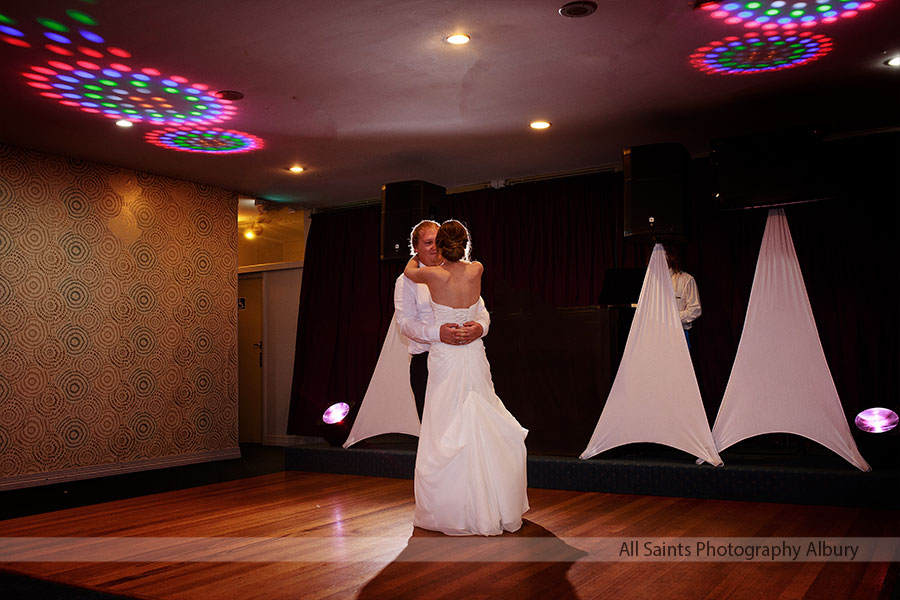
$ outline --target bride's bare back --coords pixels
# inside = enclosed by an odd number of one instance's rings
[[[479,262],[456,261],[433,267],[420,267],[418,261],[414,259],[407,264],[404,274],[414,282],[427,284],[433,301],[439,304],[453,308],[467,308],[477,303],[480,296],[483,265]]]

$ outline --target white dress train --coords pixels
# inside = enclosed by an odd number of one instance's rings
[[[429,377],[416,461],[414,486],[416,502],[414,521],[416,526],[450,535],[498,535],[504,531],[517,531],[522,525],[522,515],[529,507],[527,498],[525,430],[507,410],[494,392],[489,365],[481,339],[466,345],[456,346],[439,343],[432,344],[428,359]],[[437,323],[464,323],[474,319],[475,305],[468,308],[452,308],[432,302]]]

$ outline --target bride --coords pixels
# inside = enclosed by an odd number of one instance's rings
[[[466,345],[432,344],[429,353],[426,398],[416,460],[414,488],[416,501],[414,525],[450,535],[498,535],[504,531],[517,531],[522,525],[522,514],[529,509],[526,491],[526,452],[524,441],[527,432],[506,409],[494,392],[489,365],[482,341],[478,339]],[[467,261],[470,244],[468,232],[459,221],[451,220],[440,226],[435,242],[444,261],[441,266],[421,267],[415,255],[407,264],[404,274],[414,282],[428,284],[437,323],[464,323],[473,320],[481,290],[482,264]]]

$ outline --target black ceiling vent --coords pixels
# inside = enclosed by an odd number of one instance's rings
[[[238,101],[244,98],[244,94],[238,91],[232,90],[221,90],[214,93],[215,97],[226,100],[232,101]]]
[[[575,1],[571,2],[568,2],[559,9],[559,14],[565,17],[574,18],[581,18],[589,16],[595,12],[597,8],[597,3],[590,1]]]

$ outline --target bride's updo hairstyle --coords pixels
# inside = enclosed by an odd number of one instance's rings
[[[468,260],[469,254],[471,247],[469,233],[463,224],[455,220],[448,220],[441,225],[435,239],[435,244],[440,252],[442,257],[449,262],[456,262],[462,259]]]

